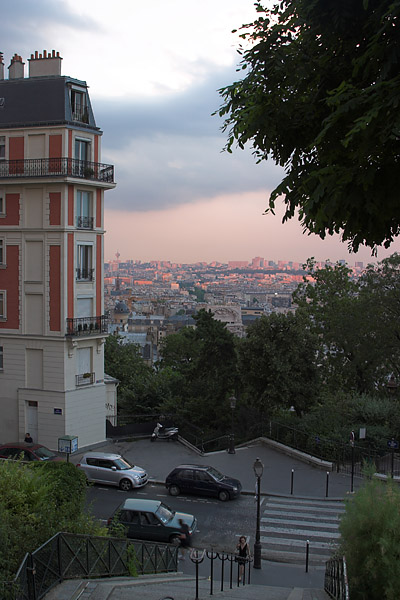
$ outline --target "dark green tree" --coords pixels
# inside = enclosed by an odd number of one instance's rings
[[[367,481],[351,500],[347,500],[345,513],[340,522],[341,542],[341,549],[346,558],[350,588],[350,597],[355,600],[397,600],[400,596],[400,492],[397,484],[391,481],[384,483],[372,479]]]
[[[323,343],[318,359],[325,384],[332,390],[354,391],[361,394],[375,394],[379,388],[385,389],[388,378],[391,373],[399,374],[400,333],[399,328],[400,310],[399,255],[393,255],[390,259],[386,259],[377,265],[370,265],[363,276],[358,280],[351,277],[351,270],[344,264],[328,264],[322,269],[316,269],[315,262],[311,259],[307,264],[308,274],[292,296],[298,307],[297,311],[310,319],[313,329],[319,336]]]
[[[386,376],[387,372],[385,365],[386,355],[377,338],[379,329],[373,305],[367,295],[360,296],[360,281],[351,278],[351,270],[344,264],[328,264],[322,269],[316,269],[314,261],[310,259],[307,264],[308,274],[292,296],[297,305],[299,314],[304,314],[310,321],[312,329],[318,334],[322,342],[318,360],[323,381],[331,390],[355,391],[359,393],[375,392],[376,384]]]
[[[231,151],[235,142],[242,149],[249,141],[259,162],[270,157],[286,170],[284,178],[270,196],[268,210],[273,212],[276,200],[282,196],[286,206],[283,222],[297,215],[305,230],[323,237],[338,232],[354,252],[364,243],[374,250],[379,244],[388,247],[400,230],[400,71],[400,0],[283,0],[269,9],[256,2],[257,18],[252,24],[243,26],[241,36],[246,42],[239,50],[244,78],[219,90],[224,102],[218,113],[225,118],[224,130],[228,131],[227,151]]]
[[[242,340],[238,348],[239,374],[244,397],[249,404],[269,415],[278,408],[289,409],[292,405],[298,415],[310,409],[316,400],[318,389],[317,351],[319,342],[318,336],[311,331],[308,322],[299,315],[290,313],[286,315],[273,313],[268,316],[264,316],[248,327],[246,338]]]
[[[118,393],[118,410],[126,414],[136,414],[150,412],[154,409],[154,405],[157,404],[157,400],[154,396],[153,378],[155,377],[153,370],[145,363],[136,344],[129,343],[125,343],[121,337],[115,336],[110,336],[106,339],[105,348],[105,372],[109,375],[119,380]]]
[[[168,336],[163,343],[162,352],[162,359],[159,365],[160,373],[169,368],[174,392],[170,401],[165,407],[166,412],[173,410],[195,425],[216,430],[221,427],[225,429],[228,397],[234,392],[236,384],[236,357],[235,340],[233,334],[226,328],[226,324],[213,318],[213,312],[202,309],[194,317],[196,324],[195,328],[184,327],[179,333]]]
[[[98,535],[106,535],[107,530],[85,511],[86,489],[86,477],[71,463],[64,462],[24,464],[19,461],[6,460],[1,462],[0,469],[0,580],[12,580],[26,552],[32,552],[53,536],[60,531]]]
[[[369,314],[373,316],[376,333],[374,337],[374,345],[375,351],[384,357],[383,377],[393,374],[396,380],[400,382],[400,255],[396,253],[375,265],[369,265],[360,281],[360,298],[369,306]]]

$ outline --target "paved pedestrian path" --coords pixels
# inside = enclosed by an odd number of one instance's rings
[[[262,554],[264,558],[275,561],[305,564],[306,560],[307,540],[309,551],[309,564],[324,564],[329,558],[337,547],[340,536],[338,528],[340,517],[344,511],[344,503],[340,501],[329,501],[289,497],[266,497],[262,503],[261,532]]]
[[[178,574],[134,578],[114,578],[109,580],[71,581],[62,583],[46,595],[45,600],[196,600],[196,584],[195,579]],[[210,579],[199,579],[197,600],[208,600],[213,597],[228,600],[329,600],[329,596],[321,589],[258,585],[233,585],[231,589],[228,583],[221,592],[219,582],[214,582],[212,597],[210,594],[211,588]]]

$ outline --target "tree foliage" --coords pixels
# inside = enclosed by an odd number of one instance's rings
[[[391,481],[384,483],[372,479],[367,481],[346,504],[346,511],[340,523],[341,541],[341,549],[346,558],[350,588],[350,597],[355,600],[397,600],[400,596],[400,492],[398,486]]]
[[[154,399],[153,378],[152,369],[146,365],[141,356],[138,345],[131,343],[125,343],[121,337],[117,336],[110,336],[106,339],[105,348],[105,372],[111,376],[119,380],[118,395],[118,400],[119,408],[124,410],[130,414],[147,412],[158,401]]]
[[[207,424],[215,428],[223,425],[226,418],[227,401],[230,394],[234,392],[236,384],[236,360],[235,340],[233,334],[226,328],[226,324],[213,318],[213,312],[202,309],[194,317],[196,324],[195,328],[184,327],[179,333],[168,336],[163,343],[162,352],[162,360],[159,366],[159,372],[163,372],[167,367],[170,371],[175,392],[170,402],[163,407],[166,412],[173,410],[186,417],[191,423],[203,426]]]
[[[360,282],[360,299],[370,307],[369,313],[374,315],[374,321],[376,328],[376,333],[374,341],[374,347],[383,349],[386,357],[386,368],[394,374],[396,378],[400,379],[400,255],[396,253],[375,265],[369,265]]]
[[[398,260],[383,261],[376,267],[371,266],[363,277],[357,280],[351,278],[351,271],[347,266],[340,264],[328,264],[322,269],[316,269],[314,260],[309,260],[307,264],[308,274],[295,292],[293,298],[298,307],[297,311],[309,319],[313,330],[318,334],[323,344],[320,350],[318,359],[325,384],[332,389],[354,390],[359,393],[375,393],[379,387],[384,387],[388,377],[398,356],[393,329],[388,321],[387,303],[395,305],[394,300],[390,301],[398,275]],[[398,283],[396,297],[400,299]],[[394,331],[399,330],[396,323]]]
[[[309,329],[307,321],[300,316],[290,313],[286,315],[274,313],[268,316],[263,316],[247,328],[247,334],[238,347],[240,382],[246,398],[249,403],[270,414],[277,408],[287,408],[294,407],[298,415],[307,410],[315,403],[318,386],[318,372],[316,362],[318,343],[318,337]]]
[[[98,525],[84,510],[86,494],[86,478],[72,463],[60,462],[27,465],[17,461],[7,460],[0,463],[0,580],[12,580],[26,552],[32,552],[59,531],[105,535],[107,531]]]
[[[282,196],[286,205],[284,222],[298,213],[305,230],[324,238],[327,234],[340,233],[350,249],[356,251],[362,243],[374,249],[383,243],[386,248],[400,232],[400,107],[400,0],[339,0],[333,3],[322,0],[283,0],[270,9],[256,2],[257,20],[241,29],[245,44],[239,48],[241,67],[245,74],[244,78],[219,90],[224,102],[218,113],[225,118],[224,130],[228,131],[227,151],[231,151],[235,141],[241,149],[250,141],[258,162],[271,156],[277,164],[285,168],[286,175],[269,198],[269,209],[273,212],[277,198]]]

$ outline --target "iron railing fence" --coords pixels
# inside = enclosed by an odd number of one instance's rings
[[[382,451],[355,444],[353,448],[349,442],[345,443],[337,440],[332,440],[323,436],[316,435],[312,436],[308,433],[278,422],[270,421],[263,431],[264,436],[279,442],[285,445],[309,454],[318,458],[324,460],[334,463],[334,467],[337,472],[343,472],[349,474],[353,472],[354,476],[362,477],[365,466],[369,464],[375,466],[377,472],[388,475],[392,473],[392,463],[395,463],[397,470],[399,467],[397,461],[393,461],[393,454],[389,455],[387,451],[381,450]],[[393,474],[397,474],[395,468]]]
[[[152,413],[142,414],[119,415],[107,416],[107,437],[115,437],[142,436],[151,435],[158,422],[162,423],[166,427],[175,426],[179,428],[179,434],[186,439],[196,447],[201,446],[204,436],[203,431],[177,415],[168,413],[161,415],[158,413]]]
[[[87,373],[79,374],[75,375],[75,382],[76,386],[83,386],[90,385],[94,384],[95,380],[95,372],[85,372]]]
[[[84,216],[77,216],[76,219],[76,227],[80,229],[86,229],[93,230],[94,222],[94,217]]]
[[[108,183],[114,183],[114,166],[106,164],[71,158],[62,157],[58,158],[47,158],[4,160],[0,161],[0,179],[9,179],[29,177],[29,178],[48,177],[69,177],[85,179]]]
[[[76,268],[76,280],[79,281],[94,281],[94,268]]]
[[[94,335],[108,332],[108,318],[104,315],[98,315],[100,316],[90,317],[66,318],[66,336],[81,336]]]
[[[8,592],[11,600],[39,600],[45,596],[50,589],[65,579],[139,575],[177,571],[178,550],[177,546],[119,538],[114,538],[67,533],[58,533],[31,554],[26,554],[13,583],[13,588],[9,587]]]
[[[205,569],[205,573],[203,568],[202,577],[206,576],[210,584],[209,594],[212,595],[219,591],[223,592],[227,588],[232,589],[234,585],[238,587],[250,584],[250,578],[252,558],[240,558],[243,568],[243,576],[241,576],[240,569],[240,564],[238,561],[238,556],[234,554],[225,552],[216,552],[212,550],[200,550],[192,548],[189,555],[191,561],[195,564],[195,591],[194,600],[199,600],[199,589],[200,567],[201,563]]]
[[[331,559],[326,562],[326,566],[324,582],[324,590],[335,600],[348,600],[350,599],[345,558],[337,557]]]

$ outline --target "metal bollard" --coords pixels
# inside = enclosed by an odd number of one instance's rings
[[[329,471],[327,471],[326,476],[326,498],[328,497],[329,483]]]
[[[291,472],[291,489],[290,494],[293,495],[294,479],[294,469],[292,469]]]
[[[306,565],[305,572],[308,573],[309,559],[309,540],[307,540],[306,543]]]

